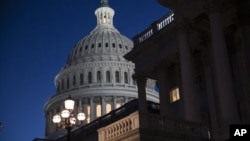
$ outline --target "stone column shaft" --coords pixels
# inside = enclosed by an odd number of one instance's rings
[[[188,120],[195,121],[199,121],[199,110],[198,97],[197,93],[195,89],[194,76],[194,71],[191,52],[188,46],[188,44],[186,34],[187,32],[185,28],[180,25],[180,27],[178,30],[178,37],[180,54],[181,70],[182,92],[181,90],[182,94],[181,96],[183,97],[184,109],[185,119]]]
[[[138,100],[139,104],[138,102],[139,112],[145,113],[146,111],[147,113],[147,108],[146,93],[146,78],[139,78],[137,79],[138,93],[138,98],[139,102]]]
[[[164,69],[161,67],[158,68],[158,74],[157,72],[158,77],[158,81],[157,79],[159,89],[160,107],[160,114],[164,116],[167,116],[169,112],[170,97],[169,94],[167,83],[167,74],[166,69]]]
[[[115,96],[113,96],[113,109],[112,110],[116,109],[117,101],[117,97]]]
[[[95,115],[95,108],[96,110],[95,105],[93,101],[93,97],[90,97],[90,121],[93,121],[94,120],[96,116]]]
[[[102,116],[106,114],[106,104],[105,97],[101,97],[101,104],[102,110],[101,108]]]
[[[229,61],[229,57],[228,57],[224,34],[219,12],[214,11],[214,10],[209,13],[209,15],[211,32],[212,46],[212,57],[214,68],[215,77],[216,85],[216,95],[218,112],[220,116],[219,120],[222,125],[220,126],[228,126],[228,124],[238,121],[238,116],[237,107],[234,94],[233,83]]]

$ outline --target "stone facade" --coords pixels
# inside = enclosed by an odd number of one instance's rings
[[[139,105],[139,110],[145,111],[146,107],[146,101],[144,88],[146,79],[149,78],[156,80],[159,88],[160,104],[160,112],[162,116],[180,120],[196,122],[202,125],[203,131],[208,134],[201,134],[201,139],[225,140],[229,140],[229,125],[234,124],[250,124],[250,67],[249,61],[250,31],[249,16],[250,4],[249,0],[242,1],[232,0],[188,0],[157,0],[163,5],[173,10],[164,17],[153,24],[143,32],[134,37],[135,48],[124,57],[135,63],[135,76],[142,87],[138,83],[139,93],[139,99],[143,104]],[[154,56],[155,60],[151,60],[152,56]]]

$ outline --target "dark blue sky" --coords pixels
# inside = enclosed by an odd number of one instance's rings
[[[0,131],[0,141],[30,141],[36,137],[44,138],[45,122],[43,107],[45,103],[56,91],[54,84],[54,78],[61,68],[66,62],[67,57],[70,51],[79,40],[90,32],[96,25],[96,19],[94,12],[100,5],[100,0],[0,0],[0,97],[0,120],[4,126]],[[160,18],[169,11],[157,3],[157,0],[109,0],[110,6],[115,10],[114,23],[115,27],[124,35],[131,38],[145,29],[154,21]]]

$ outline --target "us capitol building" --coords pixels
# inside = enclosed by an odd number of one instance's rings
[[[45,137],[51,139],[55,139],[65,134],[65,131],[56,131],[55,125],[52,122],[53,115],[59,112],[63,109],[63,102],[70,94],[76,102],[77,108],[74,108],[80,110],[86,114],[86,119],[83,124],[84,125],[104,115],[130,101],[138,97],[136,84],[132,77],[134,73],[134,64],[131,62],[124,59],[123,55],[132,50],[133,46],[133,42],[118,31],[113,25],[113,18],[115,11],[109,7],[107,0],[102,0],[100,7],[96,9],[95,14],[97,18],[97,26],[92,30],[90,34],[81,39],[75,46],[70,53],[66,64],[56,76],[55,79],[55,84],[58,92],[48,100],[45,105],[46,123],[46,130]],[[149,101],[159,102],[157,91],[154,91],[155,85],[155,80],[148,80],[147,85],[147,97]]]
[[[108,5],[107,0],[101,0],[101,7],[96,10],[97,26],[90,34],[78,42],[70,54],[66,65],[55,78],[55,82],[58,92],[45,104],[46,122],[46,136],[44,140],[36,138],[32,141],[65,141],[69,139],[73,141],[188,141],[227,141],[233,138],[230,133],[230,126],[235,124],[250,125],[250,19],[250,0],[156,0],[159,4],[172,10],[158,20],[154,21],[145,30],[133,37],[133,43],[127,38],[121,35],[113,26],[112,20],[114,12]],[[71,138],[67,138],[65,129],[56,131],[56,127],[52,122],[52,116],[63,109],[62,102],[70,94],[76,101],[76,112],[83,111],[86,115],[86,120],[78,127],[70,131]],[[155,83],[158,87],[159,95],[154,91]],[[237,138],[241,140],[245,138]]]

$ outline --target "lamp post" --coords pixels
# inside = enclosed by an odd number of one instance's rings
[[[73,112],[74,110],[74,106],[75,102],[70,95],[69,95],[67,99],[64,102],[64,109],[59,113],[54,115],[52,120],[56,125],[56,129],[66,129],[67,131],[67,141],[70,141],[71,137],[70,136],[70,132],[73,127],[78,123],[80,122],[81,123],[86,118],[84,113],[81,111],[78,112],[77,117],[76,119]]]

